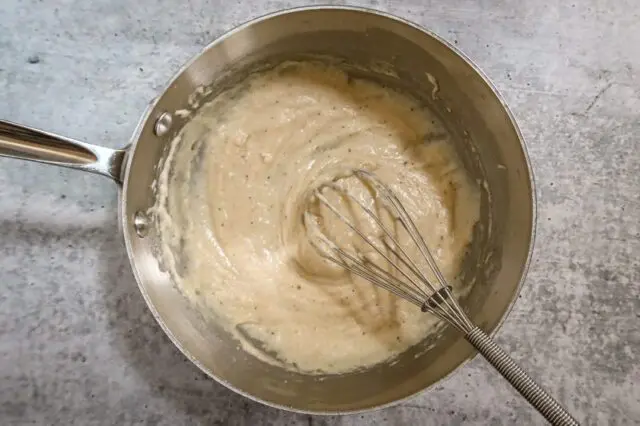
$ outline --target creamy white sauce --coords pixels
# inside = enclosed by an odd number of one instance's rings
[[[480,211],[478,189],[467,176],[449,143],[449,135],[435,116],[408,97],[373,83],[350,78],[337,68],[313,63],[288,63],[255,75],[201,107],[176,138],[171,146],[157,182],[157,203],[154,209],[159,232],[161,260],[182,293],[207,316],[219,321],[248,351],[266,360],[307,373],[339,373],[385,361],[419,342],[436,330],[437,321],[411,304],[361,280],[352,280],[348,274],[323,260],[310,248],[301,217],[311,189],[356,167],[371,170],[396,192],[417,224],[457,296],[468,292],[455,279]]]

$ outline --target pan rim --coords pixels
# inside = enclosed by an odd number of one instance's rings
[[[125,160],[120,198],[119,219],[123,232],[128,257],[139,289],[155,320],[174,345],[195,365],[209,377],[236,393],[261,404],[295,413],[313,415],[339,415],[364,413],[379,410],[400,404],[450,379],[455,373],[459,373],[466,364],[478,356],[478,352],[473,353],[434,383],[386,403],[350,410],[306,410],[271,402],[241,390],[208,369],[186,349],[167,326],[155,307],[142,280],[143,275],[138,269],[136,260],[133,253],[132,238],[136,238],[127,209],[127,196],[132,160],[143,130],[162,95],[167,92],[177,79],[207,51],[234,35],[258,23],[293,13],[316,11],[348,11],[376,15],[408,26],[439,42],[460,58],[469,66],[491,91],[504,110],[517,136],[524,161],[530,189],[531,207],[531,219],[527,255],[520,272],[520,278],[507,307],[502,313],[498,321],[489,334],[495,336],[511,312],[520,294],[532,262],[537,228],[537,194],[532,165],[523,135],[516,121],[515,116],[506,103],[505,99],[488,77],[469,57],[452,44],[428,29],[401,17],[385,12],[369,8],[352,6],[315,5],[289,8],[255,17],[226,31],[198,52],[176,71],[157,96],[149,102],[132,136]]]

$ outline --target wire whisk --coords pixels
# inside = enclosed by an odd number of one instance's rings
[[[313,190],[303,217],[309,240],[320,255],[350,272],[416,305],[424,312],[430,313],[447,322],[460,332],[514,387],[534,407],[553,425],[566,426],[579,424],[558,402],[545,391],[523,370],[483,331],[472,323],[455,298],[451,288],[438,266],[422,235],[407,211],[393,191],[371,172],[359,169],[351,172],[371,195],[371,200],[363,200],[351,191],[347,185],[340,185],[345,176],[324,184]],[[319,206],[324,206],[344,224],[353,237],[345,241],[334,236],[325,227],[325,218],[320,210]],[[401,241],[400,231],[408,237],[407,242]]]

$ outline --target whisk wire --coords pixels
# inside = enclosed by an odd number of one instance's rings
[[[375,187],[376,195],[391,204],[392,211],[398,214],[398,219],[402,224],[424,258],[435,277],[440,287],[436,287],[420,272],[421,281],[434,293],[423,302],[421,309],[432,313],[439,308],[446,312],[446,317],[451,318],[451,323],[462,331],[468,332],[474,327],[471,322],[456,304],[451,302],[452,295],[448,285],[417,227],[404,207],[395,194],[372,174],[363,170],[356,170],[353,174],[365,179]],[[415,264],[393,237],[390,232],[370,210],[366,212],[375,219],[385,234],[394,241],[395,245],[400,248],[403,254],[416,269]],[[439,293],[444,289],[446,297]],[[403,261],[402,257],[398,256],[399,260]]]
[[[404,207],[391,191],[371,174],[357,169],[354,174],[368,184],[383,201],[392,218],[400,222],[425,259],[437,282],[435,283],[428,279],[380,217],[346,189],[333,183],[326,184],[315,190],[314,194],[317,200],[324,205],[390,265],[401,277],[395,275],[373,262],[365,255],[361,253],[351,254],[329,239],[325,233],[320,233],[322,240],[334,255],[328,255],[325,250],[318,250],[324,257],[336,263],[357,275],[419,306],[423,311],[427,311],[448,322],[457,329],[466,333],[472,329],[473,325],[455,302],[449,286],[442,275],[415,224]],[[378,227],[385,236],[381,240],[386,250],[384,250],[362,231],[322,193],[327,188],[332,189],[358,206]]]
[[[351,194],[343,189],[334,184],[330,184],[329,187],[341,192],[345,196],[355,203],[376,223],[386,236],[393,243],[393,247],[387,240],[382,239],[382,242],[388,250],[396,256],[408,270],[414,274],[421,282],[426,282],[433,292],[437,291],[428,281],[417,266],[406,253],[403,249],[401,244],[397,241],[381,220],[372,210]],[[424,298],[430,297],[417,282],[391,261],[387,255],[382,251],[367,237],[366,237],[343,215],[319,192],[318,199],[326,206],[336,214],[352,229],[357,233],[395,268],[403,275]],[[374,262],[370,262],[370,266],[376,266]]]
[[[381,182],[372,174],[363,170],[358,170],[354,172],[357,176],[364,177],[370,182],[375,184],[377,195],[381,196],[393,206],[393,210],[399,213],[399,219],[405,227],[410,237],[414,240],[420,251],[427,261],[429,266],[439,282],[444,287],[446,287],[446,281],[442,275],[437,265],[420,232],[401,202],[397,198],[394,193],[389,190],[388,187]],[[433,287],[428,281],[426,284],[433,288]]]
[[[337,245],[323,236],[320,239],[330,250],[335,252],[338,256],[332,256],[328,254],[326,248],[321,247],[315,240],[309,240],[320,255],[326,259],[335,263],[349,271],[387,290],[400,297],[404,298],[420,307],[423,304],[421,295],[412,288],[405,286],[403,282],[391,275],[389,277],[383,276],[382,278],[373,273],[368,269],[363,260],[358,258],[337,246]],[[384,278],[388,278],[391,283],[384,280]]]
[[[396,270],[406,278],[414,287],[417,292],[423,297],[429,297],[414,279],[408,275],[405,271],[392,261],[386,253],[382,250],[367,236],[360,230],[343,214],[331,203],[327,199],[319,190],[316,194],[317,199],[323,203],[327,207],[335,214],[351,229],[355,232],[371,247],[381,256]],[[374,214],[351,195],[345,192],[344,194],[357,203],[366,211],[372,215]],[[378,270],[382,270],[386,273],[385,271],[373,262],[369,262],[368,265],[374,267]],[[413,273],[420,277],[422,276],[416,268],[411,268]],[[335,246],[334,250],[337,249],[344,253],[347,253],[336,245]],[[386,232],[388,232],[380,222],[379,226]],[[407,286],[404,282],[397,280],[402,286]],[[379,219],[374,217],[377,222]],[[390,273],[389,276],[393,277]]]

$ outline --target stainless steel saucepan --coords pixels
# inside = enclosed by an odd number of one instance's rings
[[[249,70],[287,59],[313,57],[339,62],[356,74],[408,92],[433,108],[456,136],[456,147],[470,174],[483,184],[480,225],[475,228],[473,245],[464,263],[461,279],[473,282],[473,291],[461,302],[471,319],[488,333],[494,332],[510,309],[522,283],[531,255],[535,218],[535,203],[531,169],[521,136],[514,119],[491,84],[471,62],[440,38],[406,21],[374,11],[343,7],[311,7],[280,12],[249,22],[220,37],[177,73],[161,95],[150,104],[128,146],[120,150],[103,148],[7,122],[0,122],[0,155],[83,170],[108,176],[120,186],[120,218],[128,255],[141,292],[158,322],[177,347],[204,372],[233,390],[267,404],[291,410],[312,413],[344,413],[376,408],[402,400],[438,382],[473,355],[472,347],[454,332],[446,332],[435,340],[422,342],[392,362],[341,375],[313,376],[301,374],[265,363],[240,349],[236,341],[217,326],[207,322],[180,294],[153,255],[157,237],[153,221],[146,213],[154,203],[153,183],[167,146],[186,121],[180,110],[189,109],[206,94],[212,95],[243,77]]]

